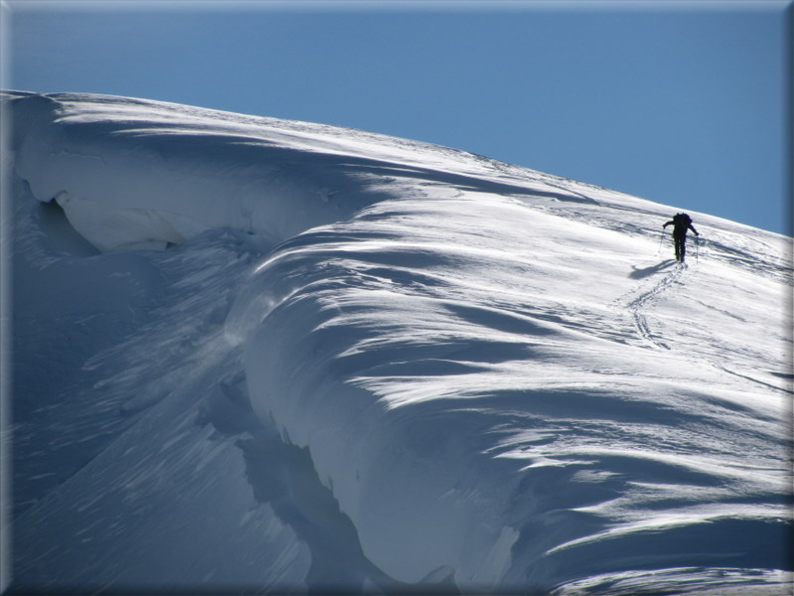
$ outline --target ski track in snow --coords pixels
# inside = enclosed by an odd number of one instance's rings
[[[665,274],[660,280],[655,282],[649,287],[643,286],[630,294],[628,298],[623,298],[618,302],[625,303],[633,318],[638,336],[649,345],[659,349],[672,350],[671,344],[665,341],[663,337],[653,331],[649,318],[653,307],[662,295],[685,283],[685,276],[692,273],[686,273],[690,266],[677,263],[673,261],[664,261],[658,265],[648,269],[643,275],[660,272],[672,267],[672,271]],[[741,373],[731,369],[719,361],[709,360],[701,357],[697,360],[702,360],[714,367],[726,373],[762,386],[777,392],[794,393],[790,387],[761,380],[751,375]],[[765,267],[773,275],[779,274],[779,269],[772,267]],[[725,312],[729,317],[735,317],[731,313]]]
[[[155,590],[236,593],[443,593],[772,595],[791,592],[790,425],[791,341],[778,308],[792,285],[789,239],[702,214],[693,214],[702,236],[695,265],[653,260],[661,227],[674,208],[446,148],[352,130],[108,96],[9,94],[16,132],[3,158],[13,197],[14,333],[14,537],[12,593],[150,593]]]
[[[663,292],[680,283],[686,267],[677,263],[672,271],[668,273],[648,290],[640,290],[639,294],[630,301],[627,306],[633,318],[638,335],[644,340],[656,347],[668,350],[672,348],[660,338],[654,335],[648,321],[649,312],[655,303]]]

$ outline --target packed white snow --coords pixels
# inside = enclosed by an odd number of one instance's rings
[[[792,283],[791,239],[690,210],[700,237],[689,236],[687,264],[675,263],[664,223],[686,206],[667,206],[447,148],[353,130],[108,95],[4,93],[4,122],[14,127],[3,153],[8,246],[4,266],[13,296],[13,424],[6,428],[6,452],[14,454],[10,591],[48,593],[171,591],[213,593],[338,593],[783,594],[791,592],[791,341],[787,312]]]

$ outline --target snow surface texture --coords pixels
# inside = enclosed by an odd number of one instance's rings
[[[6,439],[13,452],[12,592],[58,593],[171,591],[213,593],[272,593],[783,594],[791,592],[790,446],[791,352],[785,298],[791,291],[791,239],[703,214],[691,213],[702,238],[690,238],[688,265],[678,265],[661,227],[678,209],[446,148],[354,130],[119,97],[9,92],[2,99],[14,131],[2,156],[11,224],[13,277],[13,424]]]

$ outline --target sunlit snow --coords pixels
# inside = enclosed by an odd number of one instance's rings
[[[12,307],[13,422],[6,422],[6,453],[12,455],[11,593],[132,593],[157,590],[210,593],[319,593],[782,594],[791,592],[791,340],[786,308],[792,285],[791,239],[690,210],[701,237],[690,237],[687,264],[677,264],[663,223],[686,206],[663,205],[444,147],[324,125],[249,116],[137,99],[93,95],[4,93],[5,117],[14,126],[3,154]]]

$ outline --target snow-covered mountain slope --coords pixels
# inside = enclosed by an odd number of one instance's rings
[[[13,508],[12,591],[73,593],[167,590],[236,593],[342,593],[713,594],[784,594],[791,591],[790,339],[786,305],[792,286],[791,239],[692,211],[700,239],[690,238],[687,265],[676,264],[661,226],[679,209],[446,148],[353,130],[125,98],[90,95],[5,93],[4,112],[14,129],[4,156],[13,270]]]

